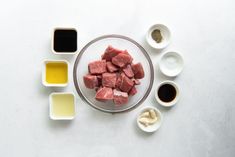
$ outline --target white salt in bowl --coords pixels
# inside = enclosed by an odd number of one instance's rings
[[[73,74],[74,84],[78,94],[85,102],[94,108],[101,111],[111,113],[119,113],[131,110],[142,104],[149,94],[153,85],[154,75],[153,65],[151,60],[148,54],[142,46],[132,39],[121,35],[105,35],[100,37],[96,38],[83,47],[79,53],[77,57],[74,65]],[[142,79],[140,79],[141,84],[136,87],[138,92],[134,96],[130,96],[127,104],[121,105],[115,105],[112,101],[102,102],[96,100],[95,97],[96,91],[93,89],[87,89],[83,81],[83,77],[88,73],[88,64],[96,60],[101,60],[101,56],[109,45],[113,46],[115,48],[123,50],[127,50],[133,58],[133,62],[136,63],[140,62],[142,65],[146,76]]]
[[[180,74],[183,69],[184,63],[182,55],[179,53],[177,52],[172,51],[165,53],[161,58],[159,64],[159,68],[161,72],[165,75],[169,77],[174,77]]]

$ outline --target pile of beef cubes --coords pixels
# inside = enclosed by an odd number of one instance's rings
[[[121,50],[111,47],[113,46],[108,46],[105,51],[103,55],[101,56],[101,60],[94,61],[88,64],[89,73],[83,77],[84,83],[87,88],[96,90],[96,94],[95,96],[96,100],[101,101],[113,100],[116,105],[120,105],[128,103],[128,96],[134,96],[137,92],[135,85],[140,85],[139,79],[144,78],[144,70],[141,63],[134,64],[132,56],[128,52],[127,50]]]

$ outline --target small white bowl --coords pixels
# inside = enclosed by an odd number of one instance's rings
[[[47,87],[64,87],[68,85],[68,80],[69,82],[68,76],[69,70],[68,66],[69,68],[69,63],[65,60],[44,60],[43,64],[42,73],[42,84]],[[67,65],[67,82],[65,83],[59,83],[61,84],[55,83],[48,83],[46,80],[46,64],[48,63],[56,63],[54,64],[59,63],[63,63]]]
[[[152,26],[151,26],[148,31],[146,35],[146,39],[148,44],[152,47],[156,49],[162,49],[166,48],[169,44],[171,40],[171,33],[168,27],[162,24],[156,24]],[[154,30],[156,30],[156,29],[160,30],[162,37],[162,41],[159,43],[156,42],[152,37],[152,35],[151,35]]]
[[[75,95],[73,93],[69,92],[53,92],[55,93],[51,93],[49,97],[49,115],[52,120],[71,120],[75,118],[76,114]],[[53,104],[56,103],[58,104],[56,105],[60,105],[61,108],[63,108],[63,110],[66,105],[70,105],[71,109],[72,107],[73,113],[70,115],[56,115],[53,107],[53,106],[57,104]],[[56,102],[56,99],[60,99],[58,100]],[[64,104],[66,103],[71,103],[69,104]],[[61,105],[65,105],[62,107],[61,106]],[[68,99],[65,98],[67,96]],[[58,97],[60,98],[55,98]],[[64,100],[63,99],[64,96]],[[70,99],[72,100],[69,100]]]
[[[178,54],[180,53],[174,52],[170,51],[172,52],[168,52],[163,55],[160,60],[159,64],[159,68],[161,72],[165,75],[170,77],[174,77],[180,74],[183,69],[184,63],[182,55]]]
[[[142,111],[138,114],[137,119],[137,124],[140,129],[145,132],[152,133],[150,132],[154,132],[159,129],[163,120],[163,117],[161,113],[157,108],[151,106],[147,106],[149,107],[146,107],[140,110]],[[142,124],[138,121],[141,114],[148,110],[149,110],[152,109],[156,112],[157,118],[158,118],[156,123],[152,125],[147,126],[147,127]]]
[[[155,92],[155,98],[157,102],[161,105],[165,107],[171,107],[175,105],[179,100],[180,96],[180,90],[178,86],[175,82],[168,80],[161,82],[157,87],[156,91]],[[158,91],[161,86],[165,84],[169,84],[172,85],[175,89],[176,90],[176,94],[175,98],[171,101],[169,102],[165,102],[160,99],[158,95]]]
[[[76,41],[76,50],[71,52],[65,52],[67,51],[62,52],[58,52],[54,50],[54,35],[56,30],[72,30],[76,32],[77,34],[77,30],[75,28],[65,27],[57,27],[53,29],[52,36],[51,45],[51,49],[54,54],[64,55],[68,55],[75,54],[77,51],[77,38]]]

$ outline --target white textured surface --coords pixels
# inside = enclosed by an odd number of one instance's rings
[[[102,0],[98,1],[90,0],[83,1],[73,0],[43,0],[33,1],[29,0],[19,1],[8,0],[1,3],[0,8],[0,18],[1,22],[0,31],[1,50],[0,65],[1,88],[0,93],[0,157],[14,157],[18,156],[31,157],[76,157],[80,156],[95,157],[116,157],[120,156],[153,157],[159,156],[164,157],[180,157],[184,156],[191,157],[205,156],[210,157],[232,157],[235,153],[235,46],[235,0],[222,0],[218,1],[212,0],[180,0],[176,1],[164,0],[144,0]],[[52,28],[59,26],[74,26],[78,28],[79,50],[90,40],[103,34],[116,33],[131,37],[143,45],[151,56],[156,71],[153,89],[161,81],[167,79],[159,73],[157,66],[159,56],[164,54],[155,52],[144,41],[145,34],[149,26],[159,22],[168,25],[172,32],[172,42],[168,50],[176,50],[183,54],[185,62],[185,67],[182,73],[174,80],[180,85],[182,92],[182,97],[180,101],[174,108],[167,110],[162,108],[155,103],[153,90],[144,104],[131,112],[118,115],[105,114],[95,110],[83,103],[77,95],[77,101],[78,115],[75,120],[69,123],[49,120],[48,111],[48,95],[54,91],[63,91],[60,89],[44,88],[41,83],[42,60],[48,58],[53,59],[65,57],[55,56],[50,49],[50,40]],[[146,105],[156,106],[162,111],[164,118],[162,126],[156,133],[148,135],[142,132],[136,127],[136,116],[140,109]],[[64,91],[75,91],[72,80]],[[76,57],[66,57],[72,64]]]

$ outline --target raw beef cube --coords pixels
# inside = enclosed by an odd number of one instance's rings
[[[115,83],[115,88],[120,88],[122,80],[122,75],[121,74],[117,74],[116,85]]]
[[[108,46],[105,51],[106,52],[102,55],[102,59],[105,59],[107,61],[111,61],[113,57],[117,55],[122,52],[124,51],[116,49],[111,46]]]
[[[133,72],[130,64],[128,64],[123,70],[123,71],[126,75],[126,76],[130,78],[134,77],[134,73]]]
[[[137,79],[132,79],[132,81],[133,81],[135,85],[140,85],[140,81]]]
[[[92,75],[88,74],[84,76],[83,79],[84,83],[86,87],[92,89],[96,87],[97,85],[98,87],[98,80],[96,76],[94,75]]]
[[[121,78],[122,77],[118,76],[116,81],[115,88],[120,88],[121,82]]]
[[[115,87],[118,89],[120,89],[120,87],[122,83],[123,77],[126,76],[122,71],[121,73],[117,73],[117,78]]]
[[[121,53],[116,56],[112,58],[112,63],[120,67],[124,67],[126,64],[130,64],[131,63],[133,59],[129,54]]]
[[[106,65],[108,72],[113,72],[118,71],[118,68],[113,64],[111,63],[113,62],[107,62]]]
[[[131,64],[130,62],[131,66],[133,63],[132,64],[133,58],[132,57],[127,50],[124,50],[122,53],[127,55],[130,56],[131,60]]]
[[[97,60],[99,61],[95,61],[88,64],[89,72],[92,74],[101,74],[105,72],[106,72],[106,61],[104,60]]]
[[[115,73],[103,73],[102,76],[102,84],[104,87],[108,87],[112,88],[115,87],[116,81],[116,77],[117,77]]]
[[[128,94],[126,92],[122,92],[115,89],[113,91],[113,100],[116,105],[120,105],[125,104],[128,102]]]
[[[140,79],[144,78],[145,74],[144,75],[144,70],[141,63],[136,63],[138,64],[133,64],[132,67],[133,73],[134,71],[134,76],[136,79]]]
[[[129,92],[132,87],[133,87],[134,83],[133,81],[126,76],[122,76],[122,79],[120,87],[119,87],[121,91],[125,92]]]
[[[130,56],[131,56],[128,52],[127,50],[124,50],[122,53],[126,54]]]
[[[95,97],[96,99],[97,100],[101,101],[112,100],[113,98],[113,92],[112,88],[102,87],[104,88],[100,88],[97,92]]]
[[[133,86],[129,92],[129,95],[133,96],[134,95],[137,93],[137,90],[135,86]]]

